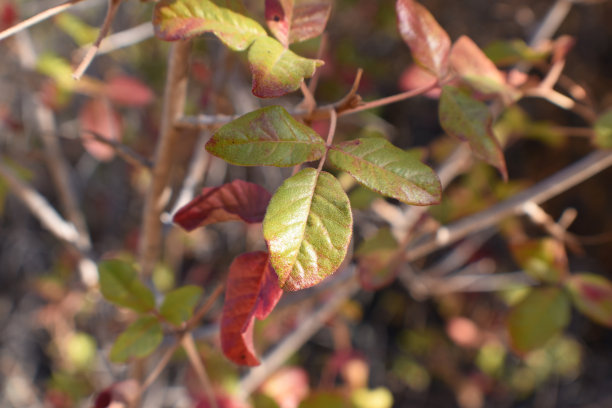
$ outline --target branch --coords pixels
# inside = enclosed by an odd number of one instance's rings
[[[116,33],[108,36],[102,41],[98,50],[98,55],[106,54],[127,47],[131,46],[146,40],[154,36],[154,30],[151,22],[146,22],[134,27]]]
[[[91,135],[97,142],[103,143],[113,148],[114,151],[124,160],[128,163],[137,167],[143,167],[147,169],[151,169],[152,163],[147,159],[137,153],[127,146],[115,140],[108,139],[91,130],[82,130],[82,133],[86,133]]]
[[[188,78],[188,61],[191,45],[190,41],[179,41],[172,44],[169,59],[169,64],[164,95],[164,102],[161,120],[161,134],[156,149],[154,162],[152,183],[146,196],[144,205],[139,260],[144,276],[150,275],[158,256],[161,244],[161,225],[160,217],[163,208],[166,203],[161,200],[163,192],[166,188],[174,157],[174,149],[178,142],[180,131],[173,125],[177,119],[183,113],[185,102]]]
[[[209,405],[212,408],[218,408],[213,387],[208,376],[201,358],[197,350],[192,334],[188,333],[181,339],[181,343],[186,352],[190,362],[197,375],[204,392],[208,399]]]

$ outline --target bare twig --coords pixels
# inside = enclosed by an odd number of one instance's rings
[[[327,158],[329,149],[332,145],[336,130],[337,122],[337,115],[334,109],[330,113],[330,122],[328,134],[326,144],[327,146],[322,158],[320,160],[317,171],[320,173]]]
[[[110,53],[123,48],[131,46],[146,40],[154,36],[154,30],[151,22],[146,22],[134,27],[113,34],[106,37],[101,43],[98,51],[98,55]]]
[[[523,211],[533,222],[541,226],[554,238],[564,243],[577,254],[583,254],[584,252],[578,239],[574,236],[566,231],[566,229],[559,224],[547,213],[538,205],[535,203],[530,201],[523,204]]]
[[[197,326],[202,318],[208,313],[218,298],[224,290],[224,283],[220,283],[211,294],[205,303],[196,311],[192,317],[186,324],[187,331],[190,330]]]
[[[218,408],[213,387],[200,356],[197,350],[194,339],[190,332],[188,333],[182,338],[181,343],[187,354],[189,360],[198,377],[204,391],[209,401],[208,401],[211,408]]]
[[[165,352],[161,359],[150,373],[142,384],[140,388],[141,395],[157,378],[165,368],[171,359],[174,354],[178,349],[181,345],[181,341],[178,341],[169,348]],[[183,339],[181,337],[179,340]]]
[[[178,140],[179,132],[173,125],[184,109],[188,77],[188,59],[191,46],[190,41],[179,41],[172,44],[169,59],[169,64],[164,95],[164,103],[161,121],[161,134],[156,149],[152,183],[146,196],[143,215],[140,251],[140,263],[143,274],[150,275],[159,253],[161,242],[161,226],[160,216],[165,203],[161,200],[168,181],[174,158],[174,148]]]
[[[143,167],[149,169],[152,167],[152,163],[147,159],[137,153],[127,146],[115,140],[108,139],[90,130],[82,130],[82,132],[90,135],[97,141],[105,144],[113,148],[116,153],[123,159],[127,162],[137,167]]]

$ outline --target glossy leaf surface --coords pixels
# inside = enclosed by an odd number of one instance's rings
[[[292,43],[303,41],[319,36],[324,30],[330,14],[332,4],[331,0],[266,0],[265,5],[265,15],[268,26],[273,34],[282,44],[286,46]]]
[[[224,126],[216,132],[206,146],[208,152],[225,160],[230,163],[245,166],[266,165],[282,167],[292,166],[321,158],[325,149],[325,144],[322,138],[312,129],[298,122],[283,108],[279,106],[270,106],[249,113]]]
[[[257,223],[262,222],[271,196],[269,192],[259,185],[240,180],[234,180],[233,182],[217,187],[207,187],[202,190],[201,194],[179,210],[173,218],[173,222],[178,224],[187,231],[213,223],[236,220],[251,223]]]
[[[513,348],[519,352],[527,352],[544,345],[554,336],[560,332],[569,323],[570,315],[570,305],[568,297],[560,288],[555,287],[533,288],[524,300],[515,306],[508,317],[507,322]]]
[[[100,276],[100,288],[103,296],[110,302],[118,306],[129,308],[138,312],[146,312],[154,309],[155,305],[154,297],[152,293],[145,285],[140,282],[136,271],[133,266],[126,262],[118,260],[108,260],[100,263],[98,267]]]
[[[316,169],[306,168],[285,181],[272,198],[263,224],[264,236],[269,246],[271,263],[279,277],[280,287],[289,290],[298,290],[313,286],[337,270],[346,255],[352,232],[352,215],[348,198],[337,179],[329,173],[324,172],[318,173]]]
[[[476,156],[497,168],[506,180],[507,178],[506,165],[502,150],[492,131],[492,116],[486,104],[479,101],[455,87],[449,86],[444,86],[440,99],[439,110],[439,116],[440,124],[447,134],[468,142],[473,152]]]
[[[229,9],[218,6],[211,1],[205,0],[162,0],[155,5],[153,20],[156,36],[162,40],[171,41],[188,39],[207,32],[213,33],[230,48],[237,51],[241,51],[247,49],[257,37],[267,36],[265,30],[255,21]]]
[[[533,278],[542,282],[557,283],[568,274],[568,262],[566,252],[563,244],[557,240],[550,238],[528,241],[513,245],[512,244],[511,249],[513,254],[518,263],[525,272]]]
[[[418,156],[407,152],[394,146],[385,139],[377,138],[366,138],[347,142],[334,146],[329,152],[328,157],[330,162],[335,166],[349,173],[359,182],[370,189],[408,204],[417,205],[430,205],[438,203],[441,198],[441,187],[440,182],[434,171],[420,161]]]
[[[269,255],[265,252],[254,252],[241,255],[234,260],[230,267],[221,321],[221,342],[223,351],[227,358],[238,364],[251,366],[259,364],[253,345],[252,331],[255,317],[263,319],[270,313],[282,295],[282,291],[278,285],[278,278],[269,265]]]
[[[199,286],[189,285],[174,290],[166,294],[159,311],[162,316],[170,322],[178,326],[184,322],[188,321],[192,317],[194,308],[197,304],[203,292]]]
[[[396,4],[397,22],[400,34],[405,43],[409,46],[414,60],[424,68],[435,74],[439,78],[444,77],[448,70],[448,57],[451,45],[450,39],[447,33],[437,22],[428,10],[420,4],[412,0],[397,0]]]
[[[248,58],[253,78],[252,91],[254,95],[263,98],[278,97],[298,89],[303,79],[311,77],[319,66],[323,65],[323,61],[304,58],[283,47],[277,40],[267,36],[257,38],[248,51]]]
[[[110,359],[114,362],[124,362],[129,358],[133,357],[138,358],[145,357],[156,349],[163,339],[163,332],[161,326],[156,317],[150,316],[146,316],[140,318],[127,328],[116,340],[110,352]]]
[[[612,282],[601,276],[593,274],[577,274],[570,277],[565,284],[571,296],[574,305],[579,311],[591,319],[605,326],[612,327]]]

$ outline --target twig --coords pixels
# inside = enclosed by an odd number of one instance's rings
[[[328,45],[328,35],[325,31],[321,36],[319,47],[317,52],[316,59],[322,60]],[[318,68],[309,82],[308,87],[311,94],[314,95],[316,91],[321,73],[322,71]]]
[[[449,245],[466,236],[494,225],[505,217],[521,213],[525,203],[531,201],[538,204],[543,202],[568,190],[607,168],[612,166],[612,151],[596,151],[526,190],[488,209],[471,216],[466,217],[447,226],[440,228],[434,236],[429,236],[419,240],[409,247],[405,255],[405,260],[412,260],[420,258],[438,249]]]
[[[131,46],[146,40],[154,36],[154,30],[151,22],[146,22],[134,27],[113,34],[106,37],[101,43],[98,51],[98,55],[110,53],[123,48]]]
[[[303,81],[301,82],[300,83],[300,88],[304,98],[302,102],[301,101],[300,106],[308,112],[312,112],[316,107],[316,101],[313,95],[310,91],[310,90],[304,81]]]
[[[68,9],[83,0],[72,0],[63,4],[47,9],[5,30],[0,33],[0,41],[1,41],[17,33],[43,21]]]
[[[166,351],[160,360],[149,374],[145,380],[142,384],[140,388],[141,395],[157,378],[165,368],[172,357],[181,345],[182,334],[180,339],[168,349]]]
[[[473,275],[468,275],[464,274],[456,276],[443,278],[433,283],[424,282],[425,286],[428,287],[428,296],[437,296],[460,292],[493,292],[503,290],[513,286],[533,286],[536,282],[531,278],[522,272],[515,272],[510,273],[489,275],[483,275],[479,274]]]
[[[225,285],[222,283],[220,283],[211,294],[207,300],[196,312],[192,317],[186,324],[186,330],[190,330],[199,324],[200,321],[212,307],[216,301],[223,291]]]
[[[536,48],[543,42],[553,37],[558,28],[563,22],[571,10],[572,4],[572,0],[557,0],[553,6],[549,10],[547,14],[532,37],[529,42],[529,46]]]
[[[208,399],[209,404],[211,408],[218,408],[213,387],[208,376],[201,358],[197,350],[193,337],[190,333],[186,333],[184,337],[182,338],[181,343],[187,354],[189,360],[198,377],[204,391]]]
[[[533,222],[541,226],[554,238],[564,243],[577,254],[583,254],[584,252],[579,241],[576,237],[569,233],[538,205],[535,203],[530,201],[523,204],[523,211]]]
[[[87,133],[93,137],[97,141],[105,144],[113,148],[116,153],[127,162],[137,167],[143,167],[149,169],[152,167],[152,163],[147,159],[137,153],[127,146],[115,140],[108,139],[90,130],[82,130],[83,133]]]
[[[327,146],[322,158],[320,160],[317,171],[320,173],[327,158],[329,149],[332,145],[336,130],[337,124],[337,115],[334,109],[330,113],[330,122],[328,134],[326,144]]]
[[[97,38],[95,42],[90,46],[78,67],[74,70],[73,77],[75,80],[79,80],[83,75],[97,53],[101,43],[108,33],[120,4],[121,0],[109,0],[109,3],[106,15]]]
[[[353,279],[348,281],[334,291],[333,297],[325,302],[315,311],[308,316],[293,332],[283,339],[281,343],[263,358],[260,365],[250,370],[248,374],[241,379],[239,389],[239,397],[245,399],[253,392],[273,373],[294,353],[316,333],[329,318],[333,316],[342,304],[359,290],[359,284]]]
[[[153,172],[152,184],[146,196],[143,213],[141,241],[139,259],[143,274],[147,277],[152,272],[161,244],[161,227],[160,216],[165,203],[160,201],[167,184],[174,157],[174,149],[178,141],[180,131],[172,125],[182,113],[184,109],[188,77],[188,61],[191,45],[190,41],[179,41],[172,44],[169,59],[169,64],[164,95],[164,103],[161,121],[161,134],[156,149]]]

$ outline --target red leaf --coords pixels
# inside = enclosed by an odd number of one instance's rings
[[[282,291],[278,285],[278,277],[269,264],[269,254],[265,252],[253,252],[241,255],[234,260],[230,267],[227,282],[227,287],[221,321],[221,339],[222,349],[226,357],[237,364],[253,366],[258,365],[259,361],[255,355],[252,334],[255,317],[264,318],[270,313],[282,295]]]
[[[257,223],[262,222],[271,197],[270,193],[259,185],[240,180],[236,180],[230,183],[217,187],[212,188],[208,187],[203,189],[201,194],[179,210],[174,216],[173,221],[189,232],[198,227],[214,223],[235,220],[250,223]]]
[[[4,30],[11,27],[17,23],[18,15],[15,4],[11,1],[10,1],[0,5],[0,30]]]
[[[446,75],[448,68],[448,58],[451,44],[449,36],[446,32],[437,22],[428,10],[420,4],[412,0],[398,0],[396,4],[397,21],[400,34],[405,42],[409,47],[415,61],[424,68],[435,74],[438,78],[442,78]]]
[[[265,5],[265,15],[267,23],[271,31],[282,44],[286,46],[292,43],[302,41],[316,37],[323,32],[327,23],[331,9],[331,0],[266,0]]]
[[[140,395],[140,386],[136,380],[126,380],[115,383],[105,389],[98,394],[94,402],[94,408],[103,408],[119,406],[132,406]]]
[[[106,99],[96,98],[86,102],[79,113],[79,118],[81,125],[81,136],[84,142],[84,147],[92,156],[101,161],[109,161],[114,157],[115,153],[114,149],[107,144],[95,140],[90,132],[102,137],[111,141],[119,141],[121,138],[122,127],[120,117],[112,108]]]
[[[104,87],[104,92],[108,98],[119,105],[137,107],[146,105],[152,102],[154,95],[149,87],[138,79],[123,75],[119,75],[112,78]]]
[[[612,283],[602,276],[586,273],[572,275],[566,282],[566,286],[577,309],[591,319],[605,326],[612,327]]]
[[[437,81],[436,77],[428,71],[416,64],[413,64],[404,70],[401,75],[399,81],[399,86],[402,91],[410,91],[428,86]],[[430,90],[423,95],[433,99],[438,99],[441,93],[440,87],[437,87]]]

